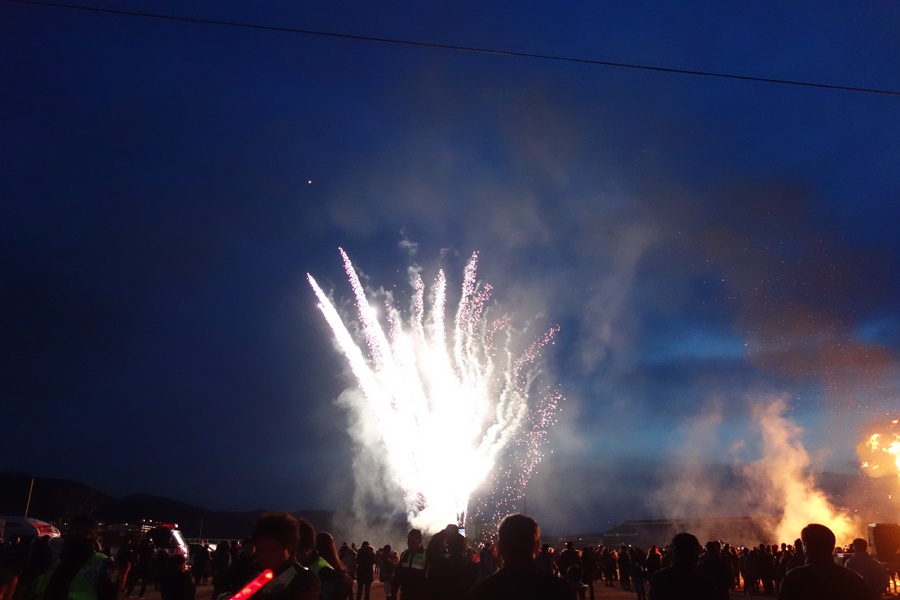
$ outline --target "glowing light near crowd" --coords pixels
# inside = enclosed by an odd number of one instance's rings
[[[246,600],[255,594],[268,583],[273,580],[274,575],[272,570],[267,569],[248,583],[240,590],[229,598],[229,600]]]
[[[376,426],[385,468],[401,491],[409,523],[433,532],[452,522],[464,523],[471,501],[481,519],[490,520],[519,501],[532,470],[541,458],[541,446],[560,398],[557,390],[541,387],[537,362],[541,349],[549,343],[558,329],[553,328],[519,354],[514,349],[516,338],[508,316],[488,319],[491,287],[476,282],[477,254],[473,254],[465,269],[460,299],[452,322],[446,322],[447,282],[441,269],[426,300],[426,286],[419,274],[414,272],[411,283],[413,293],[409,318],[405,318],[386,292],[382,325],[346,252],[340,250],[358,310],[358,322],[345,323],[337,309],[310,274],[308,279],[319,300],[319,305],[358,383],[364,402],[353,406],[362,422]],[[487,481],[490,489],[473,501],[473,492]]]
[[[857,452],[861,461],[861,466],[866,474],[873,477],[880,477],[890,475],[900,476],[900,419],[894,419],[889,425],[881,427],[867,436],[857,447]]]

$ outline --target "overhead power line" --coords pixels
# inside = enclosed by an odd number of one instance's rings
[[[677,74],[816,88],[893,96],[900,96],[900,91],[776,78],[638,64],[556,55],[450,44],[361,35],[231,21],[89,6],[37,0],[2,0],[6,2],[60,8],[115,15],[240,28],[371,42],[436,49],[547,60]]]

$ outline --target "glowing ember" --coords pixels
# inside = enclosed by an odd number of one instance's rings
[[[888,426],[880,428],[869,435],[856,448],[861,462],[861,466],[866,474],[873,477],[880,477],[888,475],[900,475],[900,424],[900,419],[894,419]]]
[[[377,454],[401,490],[409,521],[414,525],[434,532],[450,522],[464,522],[475,488],[490,478],[492,490],[489,499],[482,499],[478,506],[479,516],[488,518],[491,504],[499,511],[519,499],[533,467],[541,459],[540,448],[560,397],[554,389],[535,394],[539,372],[536,361],[541,349],[553,339],[555,327],[518,356],[511,348],[513,337],[507,316],[491,321],[487,317],[491,286],[476,282],[477,255],[473,255],[465,269],[461,297],[450,332],[446,320],[446,278],[440,270],[429,297],[431,311],[426,311],[425,285],[418,273],[414,273],[411,314],[406,322],[388,293],[384,329],[346,252],[339,250],[356,299],[361,338],[366,339],[367,357],[332,303],[310,274],[308,279],[320,302],[319,306],[331,328],[365,399],[365,404],[353,407],[367,427],[375,426],[382,447]]]

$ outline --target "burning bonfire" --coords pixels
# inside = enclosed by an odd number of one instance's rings
[[[872,433],[857,446],[857,452],[861,461],[861,466],[865,473],[872,477],[881,477],[891,475],[900,476],[900,419],[894,419],[888,426],[880,428]]]

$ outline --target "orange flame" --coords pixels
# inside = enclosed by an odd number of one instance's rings
[[[872,477],[880,477],[893,474],[900,476],[900,425],[900,419],[894,419],[888,426],[880,428],[869,435],[856,447],[861,462],[861,466],[865,473]]]

